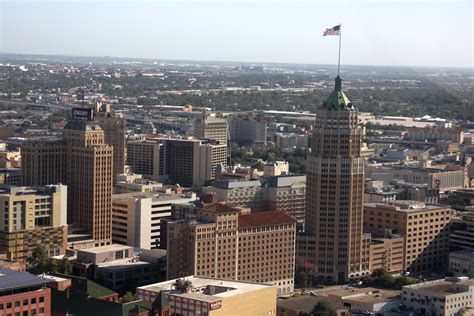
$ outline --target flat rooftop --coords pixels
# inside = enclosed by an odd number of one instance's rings
[[[302,311],[303,312],[311,312],[317,303],[327,301],[323,296],[304,295],[297,297],[291,297],[287,299],[282,299],[278,300],[277,305],[282,308],[298,312]],[[341,305],[333,305],[336,310],[343,309],[348,309]]]
[[[177,291],[171,291],[169,294],[207,302],[222,298],[236,296],[241,294],[259,290],[273,286],[275,285],[270,284],[240,281],[194,276],[190,276],[183,279],[192,283],[192,288],[197,292],[185,293],[181,293]],[[178,279],[174,279],[163,282],[145,286],[139,287],[136,290],[144,290],[158,293],[162,291],[170,291],[173,285]],[[228,288],[228,290],[212,295],[208,295],[200,292],[199,290],[207,287],[208,286],[214,286],[222,288]]]
[[[357,302],[376,303],[387,302],[385,301],[400,299],[400,291],[392,290],[386,290],[368,287],[367,288],[345,287],[340,288],[332,289],[326,291],[318,292],[317,296],[323,297],[334,296],[340,297],[345,301]]]
[[[84,249],[79,249],[78,252],[93,253],[97,254],[100,253],[118,250],[134,249],[135,248],[130,246],[118,244],[110,244],[112,245],[101,246],[92,248]]]
[[[179,201],[183,199],[189,200],[190,199],[196,199],[196,196],[190,193],[184,193],[178,194],[174,193],[154,192],[132,192],[126,193],[116,194],[112,195],[112,201],[115,202],[126,201],[132,198],[136,198],[141,199],[151,198],[153,202],[163,202],[176,200]]]
[[[456,281],[456,278],[445,278],[447,279],[442,279],[406,286],[406,288],[414,290],[418,290],[440,296],[446,296],[461,293],[468,292],[470,291],[464,287],[469,287],[474,286],[474,279],[463,279]],[[458,287],[461,286],[462,288]]]
[[[401,212],[410,213],[437,210],[446,209],[449,207],[436,205],[426,204],[423,202],[407,200],[398,200],[394,201],[379,202],[381,201],[373,202],[368,202],[364,203],[364,206],[377,208],[378,207],[388,209],[392,209]]]
[[[101,268],[105,268],[108,270],[118,270],[127,269],[131,267],[143,266],[147,265],[151,265],[151,263],[145,261],[135,260],[131,259],[133,258],[123,258],[125,259],[116,260],[108,262],[100,263],[97,264],[97,267]]]

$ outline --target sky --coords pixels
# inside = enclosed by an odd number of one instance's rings
[[[341,65],[360,65],[474,67],[474,8],[473,1],[455,0],[434,1],[430,0],[404,1],[367,0],[363,1],[335,0],[142,0],[131,1],[117,0],[0,0],[0,52],[8,53],[89,56],[134,57],[158,59],[300,63],[323,64],[337,64],[339,38],[335,36],[322,37],[324,29],[342,23],[341,52]]]

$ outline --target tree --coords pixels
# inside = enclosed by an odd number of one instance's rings
[[[121,303],[126,303],[131,302],[135,300],[135,296],[131,293],[133,292],[127,291],[122,297],[120,300]]]
[[[298,288],[308,287],[308,282],[309,278],[307,273],[304,271],[298,271],[295,276],[295,286]]]
[[[72,265],[70,261],[65,257],[64,257],[59,261],[58,265],[58,269],[60,273],[67,274],[71,274],[72,272]]]
[[[28,260],[29,267],[34,268],[40,267],[41,266],[45,266],[46,262],[49,258],[46,250],[44,246],[40,245],[38,245],[32,253],[30,257],[29,255],[27,262]]]
[[[322,301],[320,302],[318,302],[314,307],[312,313],[316,316],[335,316],[337,315],[336,311],[328,302]]]

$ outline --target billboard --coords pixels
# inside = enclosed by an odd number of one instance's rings
[[[73,108],[72,111],[72,118],[78,120],[87,120],[92,121],[94,117],[94,113],[93,109],[81,108]]]

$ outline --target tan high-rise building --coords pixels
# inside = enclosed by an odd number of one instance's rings
[[[104,133],[100,126],[95,122],[72,120],[65,127],[63,134],[67,149],[67,158],[66,163],[68,191],[68,222],[74,226],[87,229],[99,246],[111,244],[111,228],[112,194],[113,150],[112,146],[104,144]]]
[[[197,118],[194,125],[194,136],[199,139],[206,139],[215,140],[222,144],[227,144],[228,134],[228,129],[227,120],[220,118],[216,117],[214,113],[203,113],[201,117]]]
[[[362,129],[359,124],[358,113],[341,89],[341,80],[339,76],[335,79],[335,89],[324,103],[317,116],[312,139],[312,151],[307,160],[306,216],[305,225],[306,237],[301,239],[309,243],[309,251],[305,253],[305,268],[311,272],[312,277],[321,282],[331,282],[342,281],[363,276],[369,273],[368,251],[363,246],[366,242],[363,235],[364,160],[361,154],[361,142]]]
[[[422,202],[412,201],[391,201],[393,202],[366,203],[364,209],[364,229],[368,232],[382,235],[385,234],[395,234],[403,236],[403,265],[402,269],[414,273],[418,273],[445,272],[448,264],[449,248],[449,229],[453,210],[448,207],[429,205]]]
[[[63,132],[63,139],[52,142],[40,140],[26,143],[22,148],[22,155],[26,155],[22,167],[22,173],[25,185],[42,185],[64,183],[68,185],[68,222],[70,230],[75,229],[85,229],[90,235],[93,241],[88,244],[94,246],[106,245],[111,243],[111,212],[113,160],[113,146],[105,144],[104,132],[97,122],[92,121],[91,109],[73,109],[73,116],[78,115],[67,123]]]
[[[235,280],[273,283],[279,287],[279,293],[289,293],[293,291],[294,284],[295,236],[296,230],[295,219],[283,212],[265,212],[253,214],[244,214],[237,209],[219,203],[210,205],[198,210],[196,221],[180,220],[168,223],[167,254],[168,258],[167,267],[167,279],[190,275],[196,275]]]
[[[64,254],[67,247],[67,187],[64,185],[55,185],[40,187],[17,187],[4,185],[0,187],[0,217],[3,219],[0,222],[0,251],[6,253],[9,260],[26,260],[36,248],[40,244],[44,246],[46,250],[51,256],[56,255]]]
[[[100,111],[96,113],[95,120],[100,126],[104,132],[104,143],[113,146],[113,178],[115,182],[117,174],[123,174],[125,169],[124,169],[126,158],[126,147],[125,132],[126,122],[123,116],[117,115],[113,115],[112,113]]]
[[[22,164],[21,168],[23,185],[28,186],[39,186],[62,183],[65,183],[66,179],[65,160],[66,162],[66,148],[63,141],[60,139],[55,140],[38,140],[28,141],[23,144],[21,148],[21,154]]]

